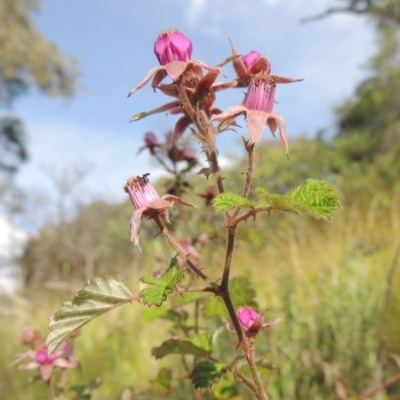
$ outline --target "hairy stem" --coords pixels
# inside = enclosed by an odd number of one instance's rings
[[[162,233],[166,239],[168,243],[178,254],[185,262],[189,268],[193,270],[197,275],[198,276],[204,280],[209,280],[209,278],[190,260],[181,246],[174,238],[171,234],[166,227],[163,227]]]

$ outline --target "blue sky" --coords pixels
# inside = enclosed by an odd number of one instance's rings
[[[155,94],[148,85],[127,99],[127,93],[157,61],[153,53],[153,44],[159,32],[167,28],[178,28],[193,41],[193,57],[213,65],[230,55],[230,38],[243,55],[254,49],[269,57],[273,73],[285,76],[304,78],[303,82],[278,86],[276,111],[285,117],[290,138],[300,134],[312,135],[322,127],[334,133],[334,118],[331,107],[351,95],[356,85],[366,73],[361,67],[374,52],[374,32],[372,24],[364,18],[347,15],[337,15],[318,22],[300,24],[300,19],[334,4],[336,0],[175,0],[119,1],[87,0],[50,1],[43,1],[43,10],[33,16],[38,29],[65,53],[75,57],[82,74],[81,83],[85,88],[69,101],[47,98],[33,91],[18,101],[13,110],[25,120],[29,137],[30,160],[21,170],[16,180],[21,186],[35,190],[51,190],[52,186],[43,170],[60,171],[83,162],[94,165],[80,189],[80,196],[98,196],[111,201],[118,201],[124,198],[122,187],[127,177],[155,170],[146,154],[137,155],[137,148],[141,146],[143,134],[150,130],[160,136],[173,126],[178,117],[161,114],[128,124],[131,116],[140,111],[152,109],[170,100],[160,93]],[[223,95],[215,104],[223,109],[242,101],[243,90],[235,90]],[[239,134],[227,133],[220,142],[223,155],[237,146]],[[235,77],[229,64],[223,70],[229,79]],[[244,127],[244,120],[237,120]]]

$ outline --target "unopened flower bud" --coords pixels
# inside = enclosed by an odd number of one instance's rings
[[[252,51],[246,55],[241,57],[243,63],[248,71],[250,71],[250,69],[255,62],[261,57],[261,54],[256,51]]]
[[[147,146],[154,146],[158,144],[157,136],[153,133],[151,132],[147,132],[145,135],[144,140]]]
[[[243,64],[246,69],[248,74],[254,74],[264,72],[268,75],[271,71],[271,66],[267,58],[256,51],[252,51],[246,55],[241,57]]]
[[[251,308],[247,306],[241,308],[237,311],[237,315],[240,322],[243,327],[246,331],[251,328],[254,323],[259,319],[261,315]]]
[[[20,341],[25,345],[29,345],[28,346],[34,342],[32,341],[35,341],[37,334],[34,330],[34,329],[29,326],[25,326],[20,329],[19,336]]]
[[[166,30],[161,33],[155,42],[154,47],[154,52],[157,58],[161,65],[165,65],[174,61],[181,61],[185,62],[191,59],[192,51],[192,42],[183,34],[176,30]]]

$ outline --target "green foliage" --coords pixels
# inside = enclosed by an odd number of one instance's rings
[[[212,338],[209,334],[204,334],[195,337],[189,340],[184,340],[170,339],[164,342],[158,347],[154,347],[150,353],[157,359],[159,359],[171,354],[182,354],[198,356],[202,357],[206,357],[212,353]]]
[[[248,277],[240,276],[232,279],[230,283],[230,292],[232,301],[236,309],[240,307],[247,306],[257,309],[258,307],[256,301],[255,302],[256,293]],[[203,316],[207,318],[229,318],[229,315],[221,298],[209,298],[204,302],[203,309]]]
[[[340,208],[340,201],[341,195],[336,188],[326,181],[312,179],[308,179],[305,183],[295,188],[286,195],[286,197],[299,211],[313,216],[325,218],[330,218],[333,212],[339,208]]]
[[[226,371],[226,366],[222,364],[218,363],[214,363],[209,361],[202,361],[196,365],[192,372],[192,382],[195,389],[204,390],[211,389],[214,383],[218,382]]]
[[[73,397],[77,400],[79,399],[86,400],[90,400],[92,397],[92,393],[91,393],[94,389],[99,388],[102,384],[102,379],[98,378],[97,378],[92,381],[86,384],[78,385],[71,386],[69,389],[70,391],[75,393],[75,397]]]
[[[161,368],[158,373],[156,380],[152,383],[152,392],[156,395],[162,396],[166,396],[170,391],[171,389],[172,373],[171,369],[167,368]]]
[[[55,96],[70,97],[76,92],[78,71],[73,60],[62,55],[56,46],[44,38],[34,26],[31,17],[32,12],[39,10],[40,6],[40,0],[1,0],[0,5],[0,39],[1,45],[0,56],[1,60],[0,67],[0,84],[1,88],[0,107],[9,107],[16,98],[27,91],[29,87],[34,86],[38,88],[46,95]],[[16,172],[21,163],[27,159],[27,143],[25,130],[20,119],[9,116],[1,116],[0,121],[0,179],[0,193],[9,182],[11,175]]]
[[[377,365],[376,354],[376,337],[379,315],[382,286],[376,284],[354,252],[350,252],[340,265],[334,266],[330,269],[321,269],[314,281],[305,287],[296,282],[290,275],[282,275],[281,291],[283,298],[283,321],[273,333],[270,350],[275,356],[274,362],[279,368],[279,374],[270,379],[269,389],[270,397],[277,400],[291,399],[336,400],[335,382],[342,381],[349,397],[356,395],[373,385]]]
[[[232,193],[222,193],[215,197],[213,204],[214,207],[217,212],[223,212],[227,211],[232,208],[251,207],[255,205],[253,202],[239,195]]]
[[[151,306],[153,305],[160,306],[166,299],[168,294],[173,292],[178,282],[183,279],[184,275],[182,269],[178,266],[176,258],[173,258],[168,269],[160,278],[156,278],[151,276],[145,276],[140,279],[143,283],[150,284],[157,287],[147,288],[143,289],[139,294],[139,295],[145,305]]]
[[[293,189],[287,195],[269,194],[265,189],[257,188],[257,194],[264,199],[260,206],[269,206],[276,210],[284,211],[288,211],[307,214],[316,217],[325,218],[330,218],[333,212],[340,207],[340,201],[341,195],[335,187],[325,181],[312,179],[308,179],[305,183]]]
[[[89,280],[84,288],[74,296],[74,298],[63,303],[62,308],[55,314],[50,317],[49,326],[50,333],[48,334],[46,342],[49,353],[53,352],[58,345],[71,334],[93,319],[101,315],[110,310],[127,303],[131,303],[134,300],[138,300],[138,296],[133,294],[123,281],[115,279],[109,276],[104,276]]]
[[[73,94],[76,89],[76,78],[78,74],[73,61],[61,54],[56,46],[44,38],[33,25],[30,14],[40,8],[38,0],[2,0],[0,4],[0,40],[2,44],[1,53],[0,76],[6,85],[7,100],[9,101],[18,94],[24,91],[28,86],[33,85],[37,86],[46,94],[53,96],[57,95],[67,97]]]

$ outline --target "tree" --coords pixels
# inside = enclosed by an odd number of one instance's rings
[[[2,113],[0,120],[0,189],[5,186],[10,176],[17,170],[20,163],[26,160],[28,156],[28,152],[26,144],[26,133],[21,119],[8,115],[10,108],[15,100],[33,86],[37,88],[44,94],[51,96],[70,97],[76,92],[78,72],[74,60],[61,54],[57,47],[43,37],[35,27],[31,18],[33,12],[40,10],[40,0],[1,0],[0,5],[0,109]]]

